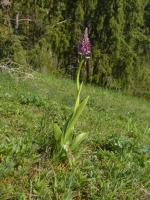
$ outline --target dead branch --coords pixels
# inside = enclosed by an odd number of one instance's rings
[[[6,72],[10,74],[10,75],[12,78],[14,74],[18,74],[19,75],[18,78],[25,79],[31,78],[34,79],[34,76],[30,73],[27,72],[32,70],[27,67],[15,62],[11,61],[7,61],[5,62],[1,62],[0,64],[0,68],[2,72]],[[13,64],[13,68],[12,66]]]

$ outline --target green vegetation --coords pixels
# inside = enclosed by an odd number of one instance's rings
[[[54,127],[54,134],[53,151],[52,155],[53,154],[52,158],[56,161],[56,160],[59,162],[64,154],[67,156],[70,166],[71,167],[76,165],[76,162],[74,157],[72,153],[75,149],[77,149],[80,143],[82,143],[83,140],[88,137],[89,133],[90,132],[84,132],[77,135],[75,131],[74,132],[74,127],[76,122],[82,113],[88,101],[89,96],[85,98],[81,103],[80,100],[80,95],[82,87],[82,84],[79,79],[80,78],[80,74],[83,64],[87,61],[83,59],[81,59],[78,69],[76,81],[76,90],[77,94],[75,103],[74,108],[71,115],[68,118],[65,123],[65,125],[63,122],[63,127],[61,127],[57,124],[55,122]],[[85,38],[87,40],[88,38],[87,34]],[[85,40],[84,43],[85,45]]]
[[[104,0],[76,0],[72,1],[68,0],[38,0],[23,0],[19,1],[15,0],[0,0],[0,61],[10,67],[18,67],[18,65],[29,66],[41,72],[52,74],[60,74],[75,79],[78,65],[78,43],[82,38],[82,34],[85,28],[88,27],[90,40],[92,45],[92,58],[82,73],[82,78],[85,82],[94,84],[106,88],[124,91],[129,94],[133,94],[139,97],[143,96],[150,100],[150,25],[149,21],[150,11],[150,2],[143,0],[107,0],[107,4]]]
[[[145,200],[150,198],[150,103],[146,100],[124,95],[118,92],[111,91],[88,85],[84,85],[81,95],[82,100],[89,95],[90,97],[86,107],[84,113],[78,121],[75,130],[78,135],[81,130],[90,133],[88,138],[84,141],[74,153],[77,160],[77,166],[71,170],[65,157],[58,163],[53,163],[51,157],[52,153],[53,133],[53,123],[61,124],[64,123],[72,111],[76,97],[75,82],[65,79],[57,79],[53,76],[43,75],[32,72],[34,78],[26,79],[18,75],[12,77],[6,73],[0,73],[0,200],[11,199],[20,199],[41,199],[45,200],[56,199],[65,200],[78,199],[93,200],[97,199],[104,200],[108,199],[129,200],[138,199]]]
[[[97,199],[104,200],[131,200],[135,199],[146,200],[150,199],[150,101],[150,51],[150,25],[149,21],[150,11],[150,3],[143,0],[122,0],[118,1],[112,0],[107,0],[107,3],[101,0],[73,0],[51,1],[45,0],[39,1],[23,0],[19,1],[13,0],[0,0],[0,7],[0,139],[0,200],[16,200],[36,199],[47,200],[67,200],[78,199],[93,200]],[[75,79],[79,62],[78,53],[78,45],[85,27],[88,27],[90,40],[92,45],[91,58],[82,69],[80,78],[86,83],[91,83],[84,86],[81,95],[81,102],[79,106],[79,98],[82,84],[77,87],[78,94],[76,102],[76,90],[74,82],[60,77]],[[62,154],[56,163],[53,159],[59,150],[53,148],[55,143],[62,147],[59,139],[65,133],[69,133],[76,120],[73,149],[89,134],[86,138],[73,153],[76,159],[76,166],[70,167],[66,157]],[[64,126],[71,112],[75,113],[63,132],[59,128]],[[84,115],[77,119],[85,106]],[[142,98],[134,98],[131,94]],[[39,71],[45,73],[45,75],[38,73]],[[71,155],[67,148],[67,155]],[[85,97],[89,96],[88,103]]]

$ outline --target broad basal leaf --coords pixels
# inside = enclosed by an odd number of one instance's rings
[[[54,127],[54,136],[57,141],[58,141],[62,134],[62,132],[60,128],[57,124],[54,124],[53,129]]]
[[[66,139],[68,138],[68,134],[69,135],[72,128],[79,117],[84,109],[87,103],[89,97],[86,97],[78,107],[76,111],[72,117],[72,118],[68,124],[65,134],[65,135],[64,141],[68,141]]]
[[[71,143],[70,147],[71,151],[72,151],[78,147],[78,145],[90,134],[87,132],[83,132],[85,133],[82,133],[75,137]]]

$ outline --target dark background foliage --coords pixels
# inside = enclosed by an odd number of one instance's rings
[[[34,69],[45,73],[58,74],[74,79],[76,74],[76,70],[78,66],[79,58],[77,53],[79,41],[82,39],[82,34],[86,26],[89,30],[89,35],[92,45],[92,55],[86,67],[82,71],[82,79],[86,82],[108,88],[112,89],[119,90],[139,96],[150,98],[150,55],[150,3],[143,0],[106,0],[76,0],[72,1],[68,0],[63,0],[59,1],[49,0],[1,0],[0,9],[0,58],[2,63],[16,63],[26,67],[30,66]]]

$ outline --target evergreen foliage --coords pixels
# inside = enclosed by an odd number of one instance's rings
[[[20,0],[22,1],[10,0],[8,1],[1,1],[0,8],[0,59],[3,60],[9,59],[25,66],[30,65],[34,69],[50,73],[59,71],[66,74],[70,77],[74,79],[76,74],[78,63],[78,44],[81,39],[83,30],[88,27],[89,31],[89,35],[92,45],[92,59],[82,71],[82,79],[88,82],[113,89],[122,90],[133,93],[137,95],[143,95],[143,90],[147,97],[149,90],[150,80],[149,76],[150,70],[149,62],[150,46],[150,3],[143,0],[116,0],[108,0],[107,3],[102,0],[79,0],[71,1],[67,0],[57,1],[50,1],[46,0],[38,1],[36,0],[32,1]]]

